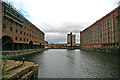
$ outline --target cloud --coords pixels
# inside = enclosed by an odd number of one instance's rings
[[[28,19],[40,29],[45,32],[45,40],[47,40],[49,42],[56,42],[54,43],[62,42],[66,42],[66,34],[70,32],[72,32],[76,34],[77,36],[77,42],[79,42],[79,36],[81,35],[78,33],[92,24],[96,21],[104,16],[111,11],[117,7],[118,3],[116,3],[120,0],[4,0],[9,2],[14,6],[20,11],[24,14],[24,16]]]

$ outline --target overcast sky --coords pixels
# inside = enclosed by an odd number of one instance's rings
[[[50,43],[66,43],[67,41],[67,33],[73,32],[73,34],[76,34],[76,40],[78,44],[80,41],[80,31],[84,30],[86,28],[92,24],[96,21],[101,18],[114,9],[118,6],[118,1],[120,0],[3,0],[9,2],[22,13],[23,13],[26,18],[28,19],[35,25],[45,33],[45,40],[49,42]]]

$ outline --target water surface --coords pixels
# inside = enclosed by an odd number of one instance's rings
[[[25,60],[29,61],[33,61],[39,64],[39,78],[117,78],[118,76],[118,56],[114,54],[103,53],[95,52],[82,51],[79,49],[74,50],[60,49],[50,49],[43,52],[30,55],[26,56],[25,55]],[[16,59],[18,60],[22,60],[22,57],[18,58]]]

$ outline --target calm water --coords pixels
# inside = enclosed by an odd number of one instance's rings
[[[35,53],[37,54],[25,56],[25,60],[29,61],[33,61],[39,64],[39,78],[117,78],[118,76],[118,56],[113,54],[103,53],[92,52],[82,51],[78,49],[74,50],[60,49],[52,49],[39,53]],[[17,60],[21,60],[21,58],[17,58]]]

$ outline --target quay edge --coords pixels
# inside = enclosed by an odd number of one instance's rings
[[[36,53],[46,51],[44,50],[48,50],[48,48],[44,48],[42,49],[34,49],[24,50],[10,51],[2,51],[2,55],[4,56],[8,56],[8,59],[11,59],[17,57],[28,55]]]
[[[17,80],[15,79],[20,80],[29,80],[27,79],[32,80],[38,80],[38,64],[31,62],[26,62],[28,61],[23,62],[21,61],[7,60],[7,65],[5,65],[9,67],[7,68],[6,69],[7,74],[6,72],[6,74],[2,76],[2,80]],[[8,68],[12,68],[13,69],[8,69]]]
[[[81,50],[89,51],[93,51],[106,53],[119,53],[120,52],[120,48],[93,48],[81,47]]]

